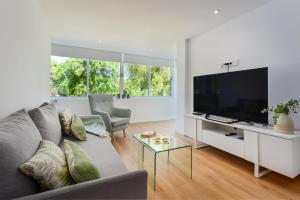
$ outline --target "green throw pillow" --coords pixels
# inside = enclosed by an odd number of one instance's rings
[[[56,189],[71,185],[74,183],[68,169],[66,159],[64,154],[60,148],[52,142],[46,140],[42,140],[40,144],[39,148],[33,157],[28,161],[20,166],[20,170],[27,175],[31,177],[36,180],[43,189],[48,190]]]
[[[75,137],[77,139],[83,141],[87,139],[86,134],[85,127],[81,119],[77,115],[70,111],[70,110],[67,109],[62,112],[59,113],[59,116],[63,132],[65,134],[69,136]]]
[[[63,133],[67,135],[72,136],[71,133],[71,126],[72,118],[74,114],[70,110],[66,109],[64,111],[59,113],[59,117]]]
[[[68,165],[69,171],[74,181],[77,183],[94,180],[100,178],[100,174],[97,168],[93,163],[92,160],[86,151],[83,149],[77,144],[68,140],[64,140],[64,148],[67,161]]]
[[[72,116],[71,127],[71,132],[72,136],[73,136],[78,139],[82,141],[86,140],[87,138],[86,134],[85,127],[81,119],[75,114]]]

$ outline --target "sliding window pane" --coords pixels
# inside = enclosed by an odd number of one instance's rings
[[[71,58],[65,57],[51,56],[50,82],[50,96],[61,96],[65,97],[70,96],[85,96],[87,91],[86,85],[87,83],[87,61],[83,59]]]
[[[89,85],[89,93],[92,94],[96,94],[103,93],[113,95],[115,96],[120,93],[120,63],[115,62],[101,61],[97,60],[93,60],[89,62],[90,66]]]
[[[130,95],[131,96],[148,96],[148,68],[146,65],[132,64],[125,64],[124,73],[125,73],[124,82],[124,91],[125,93]]]
[[[152,66],[151,69],[151,96],[171,96],[171,88],[172,72],[172,68],[168,67],[162,67]]]

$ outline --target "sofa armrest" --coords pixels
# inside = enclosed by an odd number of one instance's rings
[[[100,115],[102,118],[105,124],[105,126],[107,131],[111,131],[112,129],[111,121],[110,118],[110,114],[107,112],[98,111],[94,111],[93,114],[96,115]]]
[[[112,115],[114,116],[121,117],[130,118],[131,116],[131,111],[130,109],[126,109],[114,107],[112,109]]]
[[[78,184],[59,189],[54,190],[24,197],[20,198],[21,199],[31,200],[50,199],[147,199],[147,178],[148,176],[146,170],[136,170],[138,171],[130,172],[124,174],[106,178],[96,180]]]

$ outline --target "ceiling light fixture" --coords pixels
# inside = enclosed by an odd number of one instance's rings
[[[220,12],[220,10],[216,10],[215,9],[214,14],[219,14]]]
[[[100,44],[103,42],[100,40],[97,42]]]

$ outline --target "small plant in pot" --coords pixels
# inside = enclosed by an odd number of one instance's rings
[[[267,108],[261,111],[261,113],[267,113],[269,112],[273,114],[274,130],[279,132],[286,133],[294,133],[294,125],[292,117],[292,115],[297,114],[297,110],[299,107],[299,100],[296,100],[292,99],[285,103],[280,103],[275,106],[276,107]]]
[[[125,89],[123,92],[122,99],[125,99],[127,96],[127,91]]]

